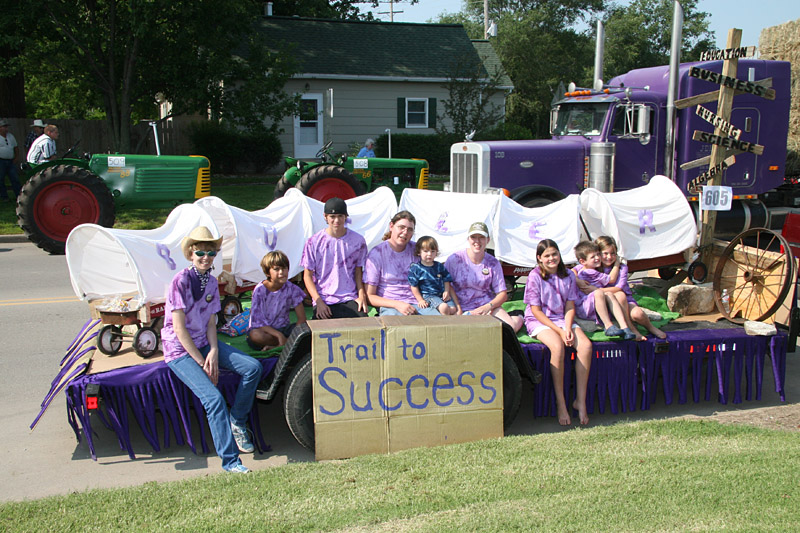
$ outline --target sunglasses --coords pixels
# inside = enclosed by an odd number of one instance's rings
[[[205,251],[195,250],[194,253],[197,257],[203,257],[207,255],[210,257],[214,257],[217,255],[217,251]]]

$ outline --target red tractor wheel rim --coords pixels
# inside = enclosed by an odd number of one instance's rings
[[[79,224],[88,223],[98,223],[100,210],[97,200],[92,192],[87,188],[79,183],[67,181],[53,183],[43,188],[36,197],[34,204],[34,217],[37,225],[43,234],[52,239],[59,241],[65,241],[71,230]]]
[[[344,181],[336,178],[325,178],[315,183],[309,190],[306,195],[325,203],[329,198],[337,197],[345,200],[357,197],[355,192],[351,186]]]

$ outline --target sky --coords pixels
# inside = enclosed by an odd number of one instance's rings
[[[762,29],[800,18],[800,1],[796,0],[699,0],[697,9],[710,14],[710,30],[714,31],[718,48],[724,48],[728,30],[734,27],[742,29],[742,46],[758,45],[758,38]],[[404,11],[394,15],[395,22],[426,22],[436,17],[441,13],[456,13],[461,11],[462,0],[420,0],[418,4],[412,6],[407,2],[395,2],[394,11]],[[369,10],[380,20],[389,21],[389,3],[381,1],[381,7]]]

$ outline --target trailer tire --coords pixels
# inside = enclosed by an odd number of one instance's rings
[[[284,399],[284,413],[287,424],[295,439],[304,447],[313,452],[315,448],[315,438],[313,408],[312,362],[310,354],[303,357],[294,368],[288,379]]]
[[[133,345],[135,353],[140,357],[145,359],[157,354],[159,343],[159,336],[158,331],[153,328],[148,326],[145,326],[138,329],[133,338]]]
[[[30,241],[51,254],[57,255],[64,254],[66,239],[73,228],[84,223],[92,223],[107,227],[112,227],[115,219],[115,209],[113,197],[104,181],[88,170],[74,165],[56,165],[45,169],[33,176],[23,187],[18,199],[18,205],[16,211],[18,223]]]
[[[328,164],[314,167],[297,182],[296,188],[309,197],[325,202],[330,198],[337,197],[345,200],[366,194],[366,188],[364,183],[356,178],[343,167]]]
[[[509,353],[503,350],[502,360],[503,370],[503,425],[506,430],[512,424],[518,413],[521,405],[522,389],[522,381],[520,373],[515,362]]]

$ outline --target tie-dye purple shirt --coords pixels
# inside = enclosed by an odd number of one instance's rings
[[[445,262],[445,267],[453,278],[452,284],[464,312],[471,311],[491,301],[498,293],[507,290],[500,262],[489,253],[485,253],[481,263],[475,264],[469,259],[466,248],[450,255]]]
[[[174,330],[172,316],[173,310],[184,310],[186,327],[196,347],[201,348],[208,345],[207,329],[210,318],[220,311],[221,307],[217,280],[212,274],[201,297],[198,301],[193,298],[189,276],[190,267],[179,272],[174,276],[167,293],[165,307],[164,325],[161,332],[164,360],[168,362],[179,358],[188,353],[178,338]]]
[[[359,267],[364,268],[367,255],[367,248],[365,239],[358,232],[348,229],[344,236],[337,238],[328,235],[326,230],[321,230],[308,239],[304,247],[301,264],[304,268],[313,272],[313,279],[319,293],[325,303],[329,305],[350,301],[357,299],[358,293],[355,278],[355,269]]]
[[[372,249],[368,254],[363,279],[364,283],[377,287],[376,294],[387,299],[414,304],[418,303],[410,290],[408,279],[409,268],[411,264],[419,261],[419,257],[414,254],[415,242],[410,240],[403,252],[395,252],[391,247],[388,241],[383,241]]]
[[[629,272],[627,264],[620,264],[618,280],[613,284],[608,284],[605,286],[612,286],[621,288],[626,295],[628,304],[634,306],[638,305],[634,298],[628,282],[628,272]],[[611,271],[613,267],[603,267],[603,271],[607,274]]]
[[[288,326],[290,322],[289,312],[301,303],[305,296],[302,290],[291,282],[286,282],[279,290],[272,292],[263,283],[259,283],[253,291],[249,327],[250,329],[268,326],[278,329]]]
[[[554,274],[549,275],[547,279],[542,279],[540,267],[537,267],[529,273],[523,300],[526,305],[524,317],[527,330],[531,332],[543,324],[536,319],[530,309],[531,305],[540,307],[543,313],[560,328],[565,328],[565,310],[566,302],[570,300],[575,302],[579,301],[580,296],[574,272],[568,269],[568,277],[561,278]]]

